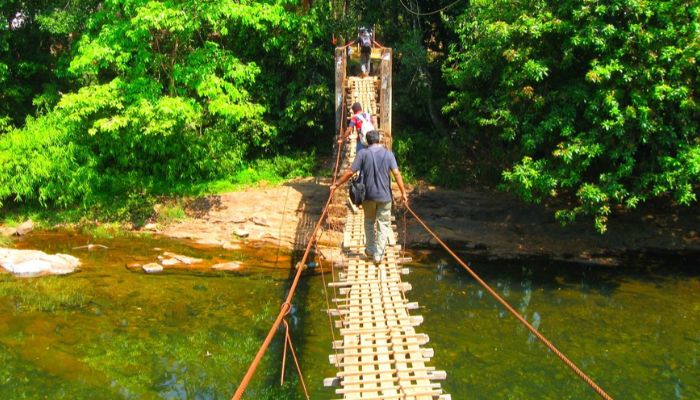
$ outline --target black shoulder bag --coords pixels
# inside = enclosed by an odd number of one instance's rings
[[[362,175],[361,175],[350,181],[349,186],[349,196],[353,204],[357,205],[361,205],[365,198],[366,194],[366,189],[364,184],[364,180]]]

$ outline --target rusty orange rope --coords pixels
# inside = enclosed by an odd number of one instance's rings
[[[570,368],[578,376],[584,381],[602,398],[608,400],[612,400],[612,397],[608,394],[559,350],[543,335],[522,316],[506,301],[484,281],[441,240],[435,232],[434,233],[407,203],[406,208],[431,236],[460,264],[467,272],[501,304],[550,350]]]
[[[284,377],[287,347],[290,349],[295,363],[302,387],[304,391],[306,399],[308,400],[310,399],[306,385],[303,376],[298,359],[295,352],[289,331],[289,326],[286,320],[282,320],[285,326],[285,341],[283,357],[282,365],[281,380],[281,385],[285,384],[284,383]]]
[[[328,208],[333,198],[335,192],[331,192],[322,210],[321,216],[319,218],[310,237],[301,261],[297,264],[298,267],[287,296],[278,314],[261,346],[233,396],[231,400],[240,400],[268,348],[280,325],[285,317],[291,309],[291,302],[298,284],[317,234],[328,213]],[[338,170],[340,161],[340,155],[343,149],[343,143],[339,143],[334,172],[334,180]]]

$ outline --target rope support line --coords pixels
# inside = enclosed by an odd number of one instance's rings
[[[567,357],[542,334],[533,326],[493,289],[446,245],[438,236],[435,232],[430,229],[427,225],[414,211],[407,203],[406,208],[421,225],[484,289],[485,289],[500,303],[551,351],[579,377],[585,382],[602,398],[606,400],[613,400],[613,398],[609,395],[586,374],[572,361]]]
[[[254,374],[283,320],[291,309],[291,302],[300,279],[311,250],[319,230],[328,213],[329,206],[333,199],[335,191],[330,193],[319,218],[311,234],[304,253],[286,298],[282,304],[280,310],[267,335],[233,396],[231,400],[240,400],[243,394],[250,383]],[[335,180],[339,167],[340,161],[340,155],[344,147],[344,143],[339,143],[338,150],[333,175]]]
[[[281,380],[280,384],[283,385],[284,383],[285,368],[287,349],[289,347],[295,364],[306,399],[308,400],[310,399],[306,385],[303,376],[298,359],[296,355],[289,331],[289,326],[286,320],[283,321],[285,328],[285,340],[283,354],[282,367],[281,376]]]

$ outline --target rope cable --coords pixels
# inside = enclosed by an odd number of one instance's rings
[[[285,318],[283,322],[285,326],[285,344],[284,349],[282,371],[281,384],[284,385],[284,365],[286,358],[287,346],[291,351],[291,352],[300,380],[306,399],[310,400],[306,384],[305,383],[298,359],[296,355],[289,331],[289,326]]]
[[[567,357],[542,334],[521,315],[477,274],[448,247],[426,224],[414,211],[407,203],[406,208],[431,236],[461,265],[467,272],[520,322],[577,375],[585,382],[602,398],[606,400],[612,400],[612,397],[609,395],[586,374]]]

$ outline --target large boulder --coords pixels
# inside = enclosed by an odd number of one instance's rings
[[[62,254],[58,254],[50,255],[41,251],[35,250],[21,250],[0,248],[0,267],[16,275],[30,277],[44,275],[62,275],[74,272],[81,264],[79,259],[70,255]]]

